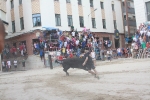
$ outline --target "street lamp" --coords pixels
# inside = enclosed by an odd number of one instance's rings
[[[90,30],[89,18],[90,15],[97,10],[97,8],[95,9],[88,15],[88,20],[89,28]]]
[[[95,9],[88,15],[89,18],[89,15],[90,15],[97,10],[97,8]]]

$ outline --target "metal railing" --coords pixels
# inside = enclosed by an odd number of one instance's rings
[[[128,8],[128,13],[133,14],[135,14],[135,9],[133,8]],[[126,10],[124,6],[123,9],[123,13],[126,13]]]
[[[128,25],[130,26],[132,26],[136,27],[136,21],[134,20],[128,20]],[[127,20],[124,20],[124,25],[127,26]]]

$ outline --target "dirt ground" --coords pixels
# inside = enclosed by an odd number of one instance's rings
[[[37,70],[23,71],[18,72],[0,73],[0,100],[150,100],[150,59],[138,60],[129,59],[123,60],[125,59],[120,59],[120,60],[109,62],[108,61],[102,62],[97,62],[98,66],[95,68],[98,70],[100,78],[99,80],[85,71],[80,69],[70,69],[69,71],[70,75],[69,77],[65,76],[65,73],[63,72],[61,67],[54,68],[53,70],[48,69],[50,68],[45,68]]]

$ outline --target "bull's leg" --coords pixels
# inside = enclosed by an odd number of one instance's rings
[[[66,72],[66,76],[69,76],[69,73],[66,71],[69,70],[64,68],[63,71]]]

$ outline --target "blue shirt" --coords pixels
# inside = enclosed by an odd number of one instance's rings
[[[148,30],[150,30],[150,24],[148,27]]]
[[[83,49],[86,45],[86,42],[84,40],[82,43],[82,44]]]
[[[40,50],[40,56],[43,56],[44,54],[43,50]]]

